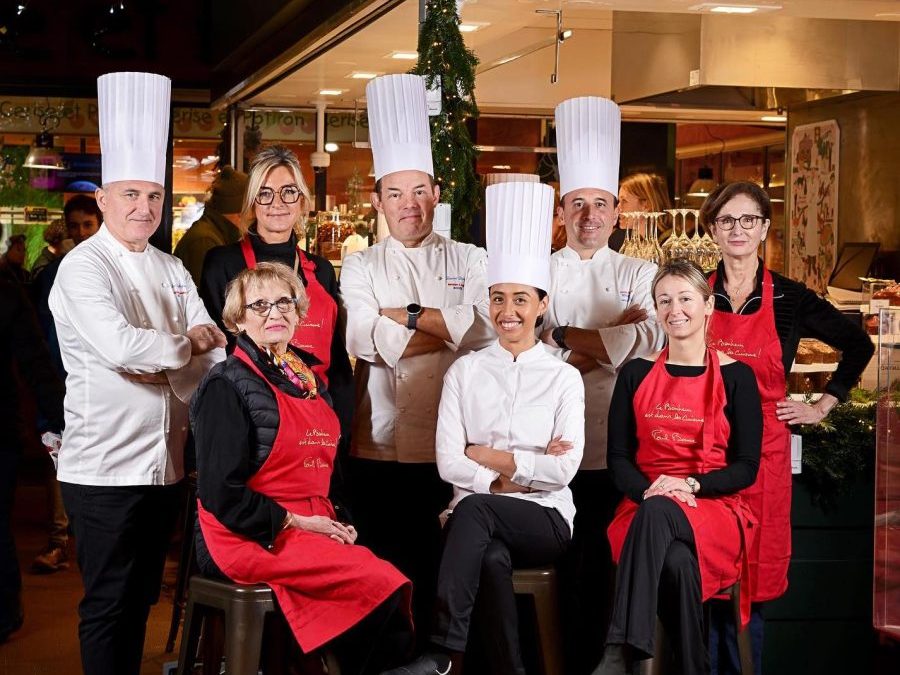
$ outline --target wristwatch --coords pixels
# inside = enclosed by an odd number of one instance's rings
[[[407,316],[407,323],[406,325],[408,329],[416,329],[417,321],[423,310],[420,304],[412,303],[406,306]]]
[[[689,488],[692,494],[696,494],[700,489],[700,485],[698,481],[693,476],[688,476],[685,481]]]
[[[567,326],[558,326],[552,330],[551,335],[552,338],[557,345],[559,347],[563,349],[569,349],[565,341],[566,331],[567,333]]]

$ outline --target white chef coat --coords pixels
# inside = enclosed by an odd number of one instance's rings
[[[196,325],[213,323],[197,293],[195,285],[181,261],[148,245],[143,252],[132,252],[115,239],[105,226],[63,258],[49,300],[59,338],[61,354],[66,371],[65,424],[57,474],[59,480],[88,486],[169,485],[183,478],[183,447],[188,430],[188,403],[201,378],[215,362],[225,359],[223,348],[192,357],[190,340],[183,334]],[[124,374],[147,374],[165,372],[169,385],[135,383]]]
[[[347,350],[356,357],[357,399],[353,426],[351,454],[362,458],[406,462],[434,462],[435,429],[443,375],[457,357],[491,342],[496,336],[489,319],[485,251],[472,245],[454,242],[432,232],[417,248],[407,248],[391,237],[345,259],[341,274],[341,288],[347,311]],[[411,303],[440,309],[451,337],[447,349],[405,358],[401,355],[415,332],[378,313],[381,308],[405,307]]]
[[[512,452],[517,467],[511,481],[534,490],[528,493],[510,493],[506,495],[557,509],[572,529],[575,509],[569,484],[578,469],[584,449],[585,405],[583,384],[577,370],[552,355],[545,345],[539,342],[516,358],[496,341],[482,351],[466,355],[455,362],[445,375],[437,428],[436,453],[438,468],[442,479],[452,484],[454,493],[449,509],[472,493],[490,493],[490,485],[500,474],[467,458],[464,450],[469,443]],[[546,447],[555,436],[574,444],[567,453],[555,456],[545,454]]]
[[[551,255],[551,279],[550,302],[541,330],[564,326],[598,330],[610,358],[610,364],[600,363],[597,368],[583,375],[586,405],[586,434],[584,458],[580,469],[606,469],[607,420],[612,393],[619,368],[630,359],[651,354],[665,346],[665,336],[657,321],[651,294],[651,284],[658,267],[654,264],[626,256],[605,247],[601,248],[588,260],[581,260],[577,252],[567,246]],[[627,307],[636,304],[647,311],[648,317],[644,322],[619,326],[612,325]],[[570,352],[561,352],[567,357]]]

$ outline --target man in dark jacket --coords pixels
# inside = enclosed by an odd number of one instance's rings
[[[199,288],[205,254],[212,248],[237,242],[241,236],[237,226],[247,188],[248,176],[225,165],[212,185],[211,195],[205,204],[203,214],[182,237],[174,251],[174,255],[181,259]]]
[[[0,429],[9,430],[16,428],[17,392],[14,375],[14,369],[26,386],[34,393],[41,416],[45,421],[43,431],[59,434],[63,426],[63,406],[64,390],[62,381],[54,367],[37,323],[33,309],[20,285],[10,280],[0,278]],[[21,598],[21,577],[11,527],[11,518],[18,465],[22,449],[21,442],[15,433],[0,433],[0,644],[22,625],[23,617]]]

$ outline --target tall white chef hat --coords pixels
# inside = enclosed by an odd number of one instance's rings
[[[98,78],[99,125],[103,184],[125,180],[141,180],[165,185],[171,94],[171,83],[169,78],[157,74],[134,72],[117,72],[103,75]]]
[[[545,184],[530,182],[507,182],[489,186],[486,190],[486,225],[488,260],[487,271],[488,286],[498,283],[516,283],[533,286],[548,292],[550,287],[550,259],[554,196],[553,188]]]
[[[555,112],[557,146],[561,197],[576,189],[589,188],[601,189],[617,195],[620,151],[621,114],[618,106],[611,100],[598,97],[579,97],[565,100],[557,106]]]
[[[396,74],[374,78],[366,86],[370,146],[373,151],[375,179],[379,181],[384,175],[403,170],[418,170],[434,176],[430,131],[427,111],[424,79],[420,76],[407,74]]]
[[[484,174],[485,187],[500,183],[509,182],[540,182],[540,176],[536,174],[516,173],[510,173],[501,172],[497,173],[490,173]]]

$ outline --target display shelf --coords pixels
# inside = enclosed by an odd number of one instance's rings
[[[795,373],[827,372],[834,372],[837,368],[839,364],[837,363],[824,363],[802,364],[797,364],[795,361],[792,365],[790,372]]]

